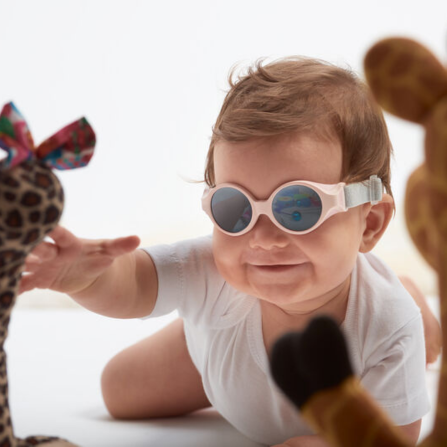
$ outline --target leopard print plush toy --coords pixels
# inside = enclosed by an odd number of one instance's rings
[[[447,70],[428,49],[416,42],[405,38],[394,38],[380,41],[370,49],[365,58],[365,71],[367,80],[379,104],[390,113],[423,126],[426,132],[425,145],[425,162],[415,170],[408,181],[405,202],[405,213],[408,229],[415,244],[427,262],[436,270],[439,280],[440,312],[443,331],[443,345],[447,346]],[[412,445],[392,423],[363,388],[353,374],[343,337],[337,325],[327,317],[311,321],[304,333],[289,334],[277,342],[272,355],[272,372],[278,384],[297,406],[308,423],[334,446],[345,447],[408,447]],[[434,427],[430,434],[420,445],[424,447],[447,447],[447,358],[443,352]],[[311,355],[318,350],[319,355]]]
[[[95,134],[85,118],[72,123],[35,148],[27,124],[13,103],[7,103],[0,114],[0,148],[6,151],[7,157],[0,162],[0,447],[27,447],[36,446],[66,447],[75,445],[59,438],[43,436],[34,436],[21,439],[15,437],[11,421],[8,400],[8,379],[4,343],[7,336],[11,311],[14,306],[26,256],[58,223],[63,209],[64,198],[62,187],[50,168],[69,169],[85,166],[92,156],[95,143]]]

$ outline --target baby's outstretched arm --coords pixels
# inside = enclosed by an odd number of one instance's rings
[[[440,354],[442,346],[442,333],[440,325],[438,321],[432,312],[428,305],[425,297],[421,290],[417,286],[408,276],[399,276],[400,280],[406,289],[411,295],[421,311],[423,321],[425,341],[426,351],[426,362],[427,364],[435,362]]]
[[[38,245],[26,259],[25,272],[21,279],[20,293],[37,288],[50,289],[68,294],[77,302],[91,311],[115,318],[134,318],[148,315],[154,307],[158,288],[156,272],[151,257],[141,250],[136,250],[140,242],[139,238],[135,236],[106,240],[91,240],[78,238],[63,227],[59,226],[49,234],[53,242],[45,241]]]

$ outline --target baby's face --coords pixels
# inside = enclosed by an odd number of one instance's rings
[[[285,309],[312,310],[313,303],[329,300],[343,289],[353,269],[365,226],[365,206],[359,206],[331,217],[314,231],[304,235],[289,234],[273,224],[267,216],[261,215],[252,230],[241,236],[228,236],[215,227],[213,237],[213,252],[217,268],[226,281],[238,290],[278,305]],[[233,143],[221,142],[216,145],[214,159],[216,184],[235,183],[247,189],[257,200],[266,200],[278,186],[290,181],[303,180],[328,184],[340,183],[342,164],[342,152],[340,143],[325,141],[306,136],[287,135],[273,139],[252,140],[247,142]]]

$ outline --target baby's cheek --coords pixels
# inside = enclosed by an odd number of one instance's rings
[[[228,236],[216,229],[215,228],[213,236],[213,254],[216,266],[219,272],[225,279],[231,283],[237,280],[241,276],[240,253],[240,245],[236,239],[236,237]]]
[[[360,241],[359,230],[353,222],[351,218],[347,219],[347,215],[341,213],[327,220],[323,225],[313,232],[309,234],[306,240],[306,249],[313,261],[320,275],[331,276],[335,282],[341,277],[345,277],[352,270],[358,251]]]

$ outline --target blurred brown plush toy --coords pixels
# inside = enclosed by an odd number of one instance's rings
[[[403,38],[391,38],[379,42],[370,49],[365,58],[365,72],[367,80],[379,104],[387,111],[399,117],[422,125],[426,131],[425,146],[425,162],[414,171],[407,184],[405,203],[405,217],[410,234],[415,244],[427,262],[436,270],[439,280],[439,291],[444,347],[447,342],[447,70],[428,49],[417,42]],[[278,384],[298,407],[309,424],[334,446],[347,447],[391,447],[411,445],[363,388],[353,374],[343,337],[336,323],[328,318],[318,318],[312,321],[304,332],[286,335],[278,341],[273,350],[271,363],[272,373]],[[434,426],[430,434],[420,445],[426,447],[447,447],[447,361],[443,353]],[[321,347],[318,356],[312,355],[316,350],[315,346]],[[304,387],[293,386],[299,381]]]

